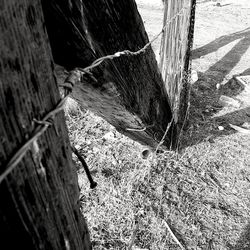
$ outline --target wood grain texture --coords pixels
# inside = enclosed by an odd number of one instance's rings
[[[195,10],[196,0],[170,0],[164,2],[164,21],[163,25],[166,26],[161,43],[161,59],[160,66],[166,89],[170,99],[170,103],[174,114],[174,118],[180,130],[184,123],[188,118],[189,97],[190,87],[190,72],[191,68],[190,57],[193,40],[193,36],[195,15]]]
[[[145,53],[135,56],[123,56],[111,61],[106,62],[92,72],[97,80],[97,83],[87,77],[77,84],[73,92],[73,97],[83,106],[89,109],[106,120],[115,127],[118,131],[139,142],[154,148],[162,138],[166,129],[172,118],[172,114],[168,99],[152,48],[150,47]],[[88,0],[82,1],[78,0],[74,1],[77,7],[73,8],[68,1],[55,0],[47,1],[44,5],[44,11],[53,53],[54,55],[63,54],[64,43],[70,45],[70,49],[75,52],[71,55],[76,55],[75,59],[71,58],[71,63],[70,67],[55,57],[55,61],[65,67],[72,68],[89,64],[99,57],[105,55],[116,53],[117,51],[128,50],[135,51],[141,48],[148,42],[148,38],[144,28],[143,22],[137,10],[136,4],[134,0],[123,0],[119,1],[103,0]],[[81,53],[77,53],[78,49],[75,39],[77,35],[71,36],[66,35],[60,40],[52,34],[57,29],[69,33],[65,30],[69,29],[82,37],[81,43],[82,49]],[[173,124],[167,135],[165,142],[165,146],[169,148],[174,142],[175,134],[175,125]],[[68,12],[78,20],[69,26],[62,25],[63,22],[58,22],[57,14],[68,23]],[[80,63],[79,56],[86,53],[82,58],[83,63]],[[56,11],[52,16],[51,7]],[[58,23],[52,27],[50,23]],[[146,128],[142,132],[137,129]],[[68,8],[65,7],[68,2]],[[65,15],[61,14],[65,11]],[[67,59],[67,52],[65,56]]]
[[[71,158],[71,152],[63,112],[55,116],[54,125],[50,127],[40,139],[36,141],[19,164],[0,185],[0,221],[1,249],[86,249],[91,249],[87,226],[80,212],[78,201],[78,192],[77,176]],[[58,89],[53,74],[53,61],[45,28],[40,0],[28,0],[24,1],[12,0],[2,0],[0,4],[0,141],[0,175],[5,170],[7,162],[32,134],[36,125],[32,119],[39,120],[55,107],[60,99]]]

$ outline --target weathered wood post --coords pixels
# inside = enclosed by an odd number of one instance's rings
[[[164,28],[164,33],[162,38],[160,54],[161,54],[160,67],[166,88],[170,101],[171,107],[173,111],[174,119],[180,131],[188,117],[189,98],[190,88],[190,72],[191,68],[190,57],[193,41],[195,14],[195,10],[196,0],[170,0],[168,1],[164,1],[164,20],[163,24]]]
[[[71,152],[63,112],[59,112],[54,118],[53,123],[42,135],[35,140],[13,170],[5,176],[6,168],[13,166],[10,161],[13,156],[36,132],[38,126],[42,127],[47,125],[39,125],[35,120],[41,120],[49,111],[53,110],[60,100],[58,89],[53,74],[53,63],[44,22],[40,0],[29,0],[25,1],[13,0],[2,0],[0,5],[0,145],[0,227],[1,249],[42,249],[46,250],[91,249],[87,226],[80,212],[78,201],[78,190],[77,177],[71,159]]]
[[[80,104],[102,117],[115,127],[118,131],[143,144],[155,148],[162,138],[167,127],[172,123],[163,144],[168,148],[175,143],[175,124],[172,120],[172,114],[164,84],[151,46],[149,46],[144,52],[136,55],[126,55],[107,61],[94,70],[90,70],[96,81],[86,75],[82,82],[76,85],[72,95]],[[118,1],[104,0],[77,0],[73,1],[59,0],[43,0],[43,6],[46,23],[55,61],[68,69],[72,69],[76,67],[85,67],[101,56],[112,54],[125,50],[136,51],[143,47],[149,41],[141,18],[134,0],[122,0]]]

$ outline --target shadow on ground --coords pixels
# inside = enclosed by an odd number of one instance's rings
[[[250,124],[250,79],[245,87],[234,78],[225,81],[225,78],[238,63],[250,46],[250,28],[244,30],[227,36],[223,36],[206,45],[196,49],[193,52],[193,59],[197,59],[208,54],[216,51],[220,48],[240,38],[238,42],[226,55],[213,65],[204,73],[198,72],[199,79],[192,87],[189,125],[184,133],[183,137],[182,148],[197,144],[206,141],[210,143],[214,143],[216,138],[226,136],[238,132],[231,128],[229,124],[232,124],[240,126],[245,123]],[[235,250],[250,250],[250,224],[248,224],[235,246],[228,246],[228,249]],[[220,99],[221,95],[227,96],[239,101],[240,105],[238,107],[226,106],[221,104]],[[250,68],[249,68],[237,75],[244,76],[250,75]],[[226,83],[217,88],[218,85],[224,81]],[[219,130],[219,126],[223,127],[223,130]]]
[[[238,39],[243,39],[236,44],[234,48],[227,53],[227,55],[220,60],[224,62],[226,57],[231,56],[232,53],[236,52],[238,55],[236,59],[241,57],[248,48],[249,47],[250,39],[250,28],[248,28],[241,31],[233,33],[229,35],[222,36],[207,44],[192,51],[192,59],[196,59],[216,51],[220,48]]]
[[[190,121],[188,128],[184,134],[182,146],[185,147],[197,144],[205,140],[212,142],[215,138],[235,133],[236,131],[231,128],[229,124],[232,124],[240,126],[244,123],[250,123],[250,108],[249,101],[250,91],[248,87],[244,86],[234,78],[229,79],[225,81],[226,77],[239,62],[241,58],[250,47],[250,28],[225,36],[223,36],[213,41],[208,44],[194,50],[192,58],[196,59],[216,51],[220,48],[238,39],[240,39],[236,45],[223,57],[213,65],[205,72],[198,72],[198,76],[199,80],[193,84],[191,92]],[[238,102],[239,106],[235,107],[231,105],[227,107],[220,102],[221,95],[227,96],[232,98]],[[250,75],[250,68],[239,74],[241,76]],[[218,126],[222,126],[225,130],[219,130]],[[223,82],[225,83],[218,88],[218,84]]]

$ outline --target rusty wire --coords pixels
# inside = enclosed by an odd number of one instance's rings
[[[136,51],[125,50],[123,51],[117,52],[111,55],[107,55],[99,58],[95,60],[92,64],[84,68],[76,68],[75,70],[71,71],[69,75],[66,79],[64,83],[59,85],[65,89],[64,98],[58,103],[54,109],[47,114],[45,116],[42,120],[38,120],[34,119],[33,120],[38,126],[34,130],[31,137],[23,144],[11,158],[7,163],[6,168],[0,176],[0,183],[10,174],[21,161],[27,152],[31,147],[32,144],[38,140],[40,136],[44,134],[44,133],[52,123],[56,114],[63,110],[64,105],[72,90],[76,82],[79,81],[84,74],[92,74],[88,71],[98,66],[102,63],[107,60],[112,60],[115,58],[122,56],[135,56],[146,52],[146,51],[151,45],[155,40],[157,40],[167,27],[168,24],[174,20],[177,16],[181,15],[184,9],[187,8],[183,8],[167,22],[159,33],[155,36],[146,44],[140,49]],[[144,131],[144,128],[138,130]]]

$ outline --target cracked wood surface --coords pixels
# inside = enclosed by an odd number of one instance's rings
[[[91,249],[87,226],[80,212],[78,201],[78,191],[77,176],[71,158],[71,151],[64,116],[62,112],[55,116],[53,125],[36,141],[17,166],[0,184],[0,195],[1,199],[0,214],[1,249]],[[0,121],[0,175],[5,169],[7,163],[15,152],[29,139],[35,128],[34,118],[38,120],[43,117],[56,106],[60,99],[58,89],[53,74],[53,64],[47,34],[45,30],[41,4],[39,0],[20,1],[16,0],[3,0],[0,5]]]

